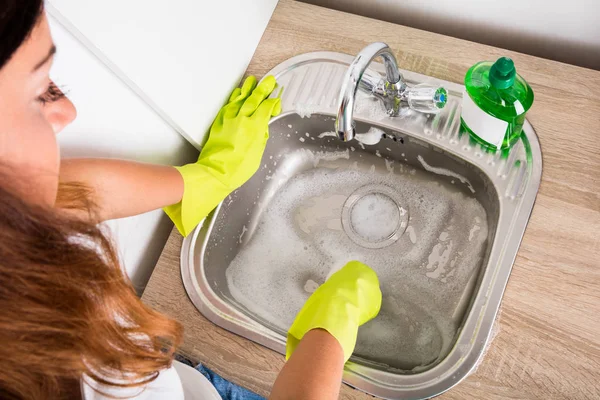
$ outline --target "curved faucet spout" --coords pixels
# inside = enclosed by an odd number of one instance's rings
[[[354,139],[353,113],[356,94],[364,73],[373,60],[380,55],[384,61],[387,82],[391,84],[396,84],[401,81],[402,77],[398,68],[396,59],[388,45],[380,42],[376,42],[365,47],[357,56],[347,70],[338,102],[338,112],[336,122],[336,131],[340,139],[347,141]]]
[[[398,68],[396,59],[388,45],[384,43],[378,42],[366,46],[356,57],[347,70],[341,90],[338,102],[338,111],[335,126],[336,133],[342,141],[351,141],[355,136],[353,117],[357,90],[361,89],[374,96],[382,101],[387,113],[390,117],[399,116],[402,105],[408,105],[413,111],[428,113],[437,113],[445,106],[447,99],[447,92],[444,88],[420,85],[408,89]],[[371,62],[380,55],[383,60],[386,73],[385,80],[378,75],[369,75],[366,71]]]

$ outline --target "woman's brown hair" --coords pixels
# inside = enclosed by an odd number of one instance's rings
[[[0,4],[0,68],[2,68],[31,33],[43,10],[43,0],[2,0]]]
[[[26,203],[0,183],[0,356],[3,366],[0,370],[0,399],[46,399],[73,398],[73,390],[77,391],[81,379],[88,379],[110,386],[133,386],[146,384],[157,377],[158,371],[171,365],[175,349],[182,337],[179,324],[145,306],[139,299],[120,265],[111,242],[96,225],[72,216],[67,212],[48,209]],[[65,198],[78,201],[73,207],[92,209],[82,186],[61,187],[61,193],[70,193]]]
[[[73,184],[60,186],[58,203],[64,208],[46,208],[28,203],[8,188],[15,188],[12,171],[0,167],[0,361],[0,399],[55,399],[80,397],[80,380],[91,380],[108,388],[118,386],[141,386],[155,379],[159,371],[171,365],[175,349],[181,339],[181,328],[179,324],[145,306],[139,299],[121,266],[110,240],[93,222],[93,207],[85,187]],[[2,0],[0,6],[0,69],[4,66],[30,34],[43,12],[43,0]],[[77,214],[64,209],[77,209]]]

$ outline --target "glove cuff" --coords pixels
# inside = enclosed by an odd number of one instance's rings
[[[232,190],[226,186],[218,179],[210,173],[210,169],[200,164],[188,164],[181,167],[175,167],[180,173],[184,182],[184,191],[182,199],[179,203],[162,208],[174,223],[178,230],[184,237],[191,233],[200,222],[226,197],[230,194]]]
[[[320,304],[314,304],[311,297],[297,316],[288,333],[286,348],[286,360],[290,357],[300,341],[310,330],[319,328],[328,331],[340,344],[344,353],[344,361],[347,361],[351,356],[355,346],[359,326],[360,312],[358,308],[344,300],[340,299],[334,299],[325,307]]]

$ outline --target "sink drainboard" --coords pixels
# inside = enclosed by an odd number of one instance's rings
[[[281,115],[270,123],[270,139],[259,170],[252,179],[226,199],[183,244],[181,270],[186,291],[194,304],[211,322],[283,354],[285,350],[285,334],[299,308],[313,291],[348,260],[359,259],[374,268],[380,278],[383,296],[380,315],[360,328],[355,353],[345,367],[344,381],[356,388],[382,398],[429,398],[450,388],[470,373],[485,349],[509,274],[537,194],[541,176],[541,154],[538,139],[528,122],[521,139],[508,154],[488,154],[460,131],[460,104],[463,86],[406,71],[401,72],[410,84],[426,83],[445,86],[449,92],[448,104],[440,114],[428,116],[408,110],[396,118],[389,118],[377,102],[365,96],[358,97],[355,113],[357,133],[380,129],[382,141],[368,146],[355,141],[345,143],[332,136],[336,102],[345,70],[354,57],[338,53],[320,52],[296,56],[270,71],[284,88]],[[372,63],[372,70],[382,74],[383,65]]]

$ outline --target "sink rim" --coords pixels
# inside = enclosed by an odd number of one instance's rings
[[[445,358],[430,369],[413,374],[402,375],[376,369],[351,361],[346,364],[344,375],[345,382],[366,392],[385,398],[427,398],[446,391],[466,377],[476,366],[486,347],[517,252],[534,204],[541,180],[542,164],[541,150],[536,133],[528,121],[524,124],[524,134],[528,142],[533,162],[528,163],[527,185],[521,194],[511,199],[497,182],[498,178],[491,175],[491,168],[485,168],[483,156],[479,161],[474,155],[467,157],[460,147],[447,145],[442,139],[401,129],[399,120],[374,121],[356,114],[356,119],[375,125],[398,131],[408,137],[412,136],[474,165],[494,184],[499,203],[498,223],[487,264],[482,266],[484,272],[470,309],[453,347]],[[285,355],[285,338],[229,306],[213,291],[201,270],[203,266],[202,259],[217,213],[221,210],[221,203],[210,216],[184,241],[181,252],[181,271],[186,292],[196,307],[213,323]],[[316,52],[296,56],[275,67],[270,73],[278,78],[292,69],[312,63],[322,62],[349,65],[355,57],[343,54],[328,52]],[[408,71],[400,71],[409,82],[435,82],[443,85],[455,95],[462,92],[462,85],[444,81]],[[294,108],[286,108],[273,122],[296,112]],[[317,110],[313,114],[336,115],[331,110]],[[382,71],[383,65],[375,63],[370,68]],[[199,241],[200,235],[204,235],[204,240]],[[510,165],[511,161],[506,159],[506,164]]]

